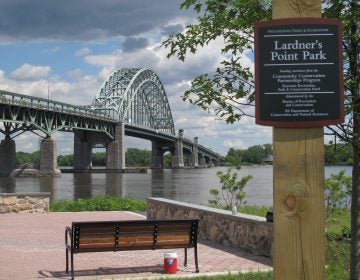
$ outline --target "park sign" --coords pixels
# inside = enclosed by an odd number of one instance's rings
[[[303,18],[296,18],[292,19],[279,19],[255,23],[255,98],[256,124],[278,127],[291,128],[310,128],[342,123],[344,119],[344,105],[342,55],[342,26],[340,21],[335,19]]]

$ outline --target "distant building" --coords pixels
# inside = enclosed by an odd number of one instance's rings
[[[268,164],[272,164],[273,162],[273,155],[268,155],[270,156],[265,157],[263,160],[264,163]]]

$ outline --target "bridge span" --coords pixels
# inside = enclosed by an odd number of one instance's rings
[[[157,75],[151,69],[131,68],[123,68],[113,72],[104,83],[91,104],[86,106],[77,106],[56,101],[0,90],[0,132],[5,135],[0,144],[0,175],[5,176],[11,175],[16,166],[16,137],[27,131],[34,133],[41,138],[40,151],[40,174],[53,175],[59,174],[56,157],[56,142],[51,135],[59,131],[70,132],[74,133],[74,170],[88,170],[92,168],[91,157],[93,147],[100,147],[106,148],[106,168],[113,171],[121,171],[125,169],[125,158],[124,135],[150,140],[152,144],[152,168],[162,168],[164,154],[169,151],[172,155],[172,168],[213,166],[219,162],[221,156],[215,152],[199,144],[197,136],[193,140],[184,138],[182,128],[176,134],[172,116],[166,93]]]

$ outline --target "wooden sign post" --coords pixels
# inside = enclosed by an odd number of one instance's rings
[[[274,222],[274,244],[273,253],[274,279],[308,279],[325,279],[325,241],[324,230],[325,226],[324,179],[324,147],[323,128],[296,129],[273,128],[274,174],[273,172]],[[273,1],[273,19],[289,17],[299,17],[303,16],[321,17],[321,0],[312,0],[312,7],[306,11],[301,11],[299,7],[291,6],[287,0]]]
[[[273,130],[273,152],[274,164],[273,168],[274,222],[274,240],[273,255],[274,279],[294,280],[303,279],[325,279],[325,233],[324,162],[324,148],[323,125],[342,122],[343,116],[343,100],[341,96],[341,81],[342,69],[340,65],[337,73],[327,74],[324,65],[329,65],[333,63],[328,61],[329,55],[324,50],[326,44],[325,35],[320,34],[323,28],[314,28],[315,32],[309,35],[306,31],[313,29],[302,25],[291,29],[290,22],[288,28],[267,29],[266,38],[277,37],[270,44],[275,50],[268,52],[270,62],[263,62],[263,66],[273,67],[269,70],[259,70],[259,65],[256,66],[256,112],[258,124],[268,125],[275,124]],[[274,20],[291,17],[294,22],[298,18],[321,18],[321,0],[300,1],[286,0],[274,0],[272,8]],[[326,77],[332,79],[339,79],[339,83],[332,92],[322,89],[327,86]],[[264,50],[261,46],[255,57],[255,65],[263,55]],[[311,81],[302,80],[308,69],[312,77],[318,76]],[[255,49],[260,47],[256,45],[259,40],[259,29],[255,25]],[[326,111],[327,106],[321,106],[323,102],[334,105],[336,109],[330,109],[331,113]],[[321,94],[330,94],[331,98],[324,101]],[[268,106],[275,112],[264,111],[264,106]],[[318,63],[323,64],[315,69],[310,66]],[[270,85],[270,90],[259,92]],[[307,36],[313,36],[309,39],[302,39]],[[260,113],[258,107],[263,104]],[[267,82],[260,83],[265,78]],[[310,55],[313,60],[309,63]],[[325,71],[322,75],[318,71]]]

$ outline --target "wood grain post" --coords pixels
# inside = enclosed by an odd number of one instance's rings
[[[319,128],[299,129],[273,128],[274,167],[274,192],[274,256],[273,260],[274,272],[274,279],[293,280],[308,280],[325,279],[325,254],[324,225],[325,210],[324,201],[324,146],[323,127]],[[273,0],[273,19],[303,17],[321,17],[321,0]]]

